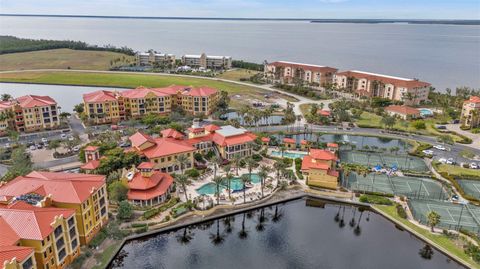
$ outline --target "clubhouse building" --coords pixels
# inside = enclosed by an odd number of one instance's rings
[[[336,169],[336,162],[338,158],[335,153],[339,146],[332,143],[328,143],[331,145],[328,145],[329,150],[315,149],[310,149],[309,154],[305,156],[302,161],[301,170],[303,174],[306,178],[307,185],[317,187],[335,189],[337,188],[338,182],[339,173]]]

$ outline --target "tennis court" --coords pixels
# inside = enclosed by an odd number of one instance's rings
[[[399,155],[394,155],[383,153],[362,152],[358,151],[340,151],[340,158],[342,162],[364,165],[373,167],[378,165],[384,168],[390,168],[394,166],[401,170],[410,170],[420,172],[425,172],[430,171],[424,161],[420,158],[403,154]]]
[[[449,202],[433,201],[410,199],[408,202],[410,209],[415,219],[424,225],[428,225],[427,216],[429,212],[434,211],[441,215],[440,222],[436,227],[453,230],[457,230],[460,228],[464,228],[476,233],[480,233],[480,224],[477,217],[480,212],[480,208],[469,205],[465,206],[460,204],[454,204]]]
[[[431,179],[425,178],[412,177],[402,176],[403,177],[395,176],[387,176],[386,174],[374,173],[367,174],[366,176],[362,175],[358,175],[354,172],[351,172],[346,181],[346,186],[350,189],[358,191],[388,193],[386,194],[402,195],[413,198],[422,199],[428,199],[443,200],[449,197],[447,193],[443,189],[441,184]]]
[[[480,198],[480,180],[473,180],[459,179],[457,181],[462,189],[463,189],[465,193],[471,196],[476,198]]]

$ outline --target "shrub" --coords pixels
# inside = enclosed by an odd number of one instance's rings
[[[200,176],[200,172],[195,168],[193,168],[188,170],[187,171],[186,169],[185,174],[193,178],[196,178]]]
[[[118,215],[117,213],[118,218],[122,220],[126,220],[131,218],[133,213],[133,206],[127,201],[124,201],[120,202],[118,210]]]
[[[426,129],[426,126],[425,121],[421,120],[416,120],[411,123],[412,127],[418,130],[422,130]]]
[[[392,205],[393,203],[391,200],[385,197],[374,195],[364,194],[360,197],[359,201],[361,202],[375,204],[388,205]]]
[[[406,219],[407,217],[407,215],[405,209],[401,206],[403,205],[397,204],[396,206],[397,214],[402,218]]]
[[[253,154],[252,157],[253,160],[257,162],[259,162],[263,159],[261,155],[257,154]]]

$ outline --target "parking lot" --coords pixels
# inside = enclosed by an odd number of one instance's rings
[[[436,161],[440,161],[440,162],[449,164],[460,165],[464,163],[470,164],[472,162],[478,165],[480,165],[480,161],[475,161],[465,158],[461,156],[461,150],[455,148],[448,145],[445,145],[446,150],[441,150],[434,147],[428,150],[432,150],[433,156],[432,160]]]

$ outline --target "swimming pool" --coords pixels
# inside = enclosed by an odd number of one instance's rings
[[[420,115],[424,117],[433,116],[433,114],[432,110],[425,108],[420,108],[419,111],[420,111]]]
[[[196,189],[196,192],[202,195],[212,195],[216,193],[216,185],[212,181],[201,186],[200,188]],[[243,184],[240,178],[241,177],[234,177],[231,181],[230,185],[232,190],[234,191],[238,191],[243,189]],[[260,183],[260,178],[258,174],[254,173],[252,173],[251,178],[251,182],[254,183]],[[227,183],[225,179],[224,181],[220,187],[220,192],[221,192],[227,188]]]
[[[302,159],[305,155],[306,157],[307,153],[300,153],[284,152],[283,155],[283,157],[291,158],[293,159],[300,158]],[[278,157],[282,157],[282,153],[279,151],[273,151],[269,154],[272,156]]]

